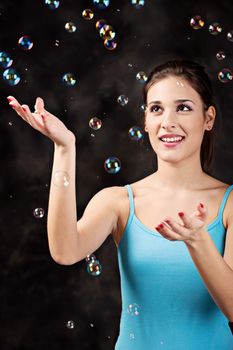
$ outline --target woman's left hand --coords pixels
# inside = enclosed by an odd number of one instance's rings
[[[201,238],[201,234],[203,234],[203,231],[207,231],[206,226],[206,222],[208,215],[208,210],[206,206],[201,207],[201,204],[199,204],[196,211],[194,211],[190,216],[185,213],[181,212],[177,213],[183,222],[182,224],[179,223],[174,219],[170,217],[167,217],[161,222],[162,226],[158,225],[155,229],[168,240],[177,241],[175,240],[183,241],[186,243],[192,242]]]

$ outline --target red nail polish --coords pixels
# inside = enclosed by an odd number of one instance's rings
[[[184,217],[184,213],[182,212],[178,212],[178,215],[182,217],[183,215]]]
[[[204,208],[204,206],[201,202],[200,204],[201,208]]]
[[[159,227],[162,228],[165,226],[162,224],[160,224]]]

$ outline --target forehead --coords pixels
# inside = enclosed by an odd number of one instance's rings
[[[147,93],[147,101],[149,102],[155,100],[164,101],[175,100],[180,98],[185,99],[185,98],[190,99],[192,99],[196,101],[200,101],[200,98],[198,93],[192,87],[188,81],[183,78],[174,76],[170,76],[165,78],[164,78],[153,84],[149,89]]]

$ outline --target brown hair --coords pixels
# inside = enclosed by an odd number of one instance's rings
[[[147,93],[149,89],[152,85],[160,80],[169,76],[178,76],[183,78],[189,82],[193,89],[195,89],[200,96],[203,103],[203,112],[208,109],[211,105],[215,107],[216,111],[218,110],[218,105],[215,98],[211,81],[208,75],[205,71],[205,67],[196,62],[190,60],[174,59],[166,62],[157,66],[153,69],[148,77],[146,84],[144,85],[143,94],[144,105],[148,104],[147,103]],[[216,121],[211,130],[205,131],[202,142],[200,155],[201,163],[202,168],[205,173],[210,174],[210,168],[213,158],[215,139],[216,141]],[[145,114],[144,116],[144,124],[145,122]]]

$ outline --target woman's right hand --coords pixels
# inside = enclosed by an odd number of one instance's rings
[[[65,147],[70,145],[71,142],[75,142],[75,135],[65,126],[63,122],[52,114],[45,110],[44,106],[44,102],[42,98],[37,97],[36,102],[34,107],[36,111],[31,112],[29,107],[25,104],[21,105],[13,96],[8,96],[7,98],[11,107],[15,109],[16,113],[24,120],[32,126],[32,127],[51,139],[57,146],[61,146]]]

